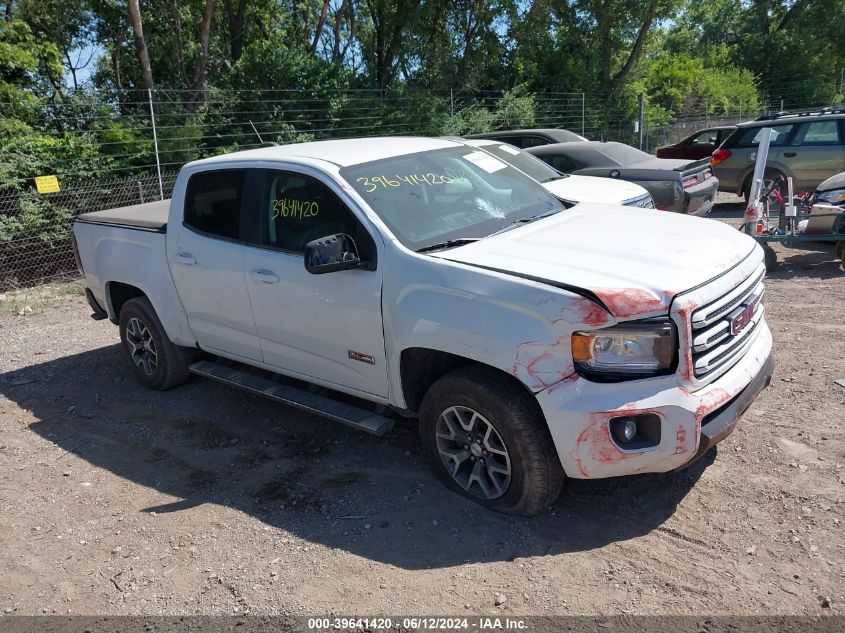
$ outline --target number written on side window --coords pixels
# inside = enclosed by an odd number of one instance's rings
[[[261,232],[261,241],[263,245],[298,254],[302,253],[308,242],[338,233],[345,233],[356,237],[359,225],[353,214],[329,187],[315,178],[294,172],[272,171],[266,174]]]

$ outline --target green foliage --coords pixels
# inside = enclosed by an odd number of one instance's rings
[[[452,121],[450,121],[445,130],[447,134],[456,135],[462,135],[488,132],[494,129],[495,119],[495,114],[482,105],[477,104],[473,104],[457,111]]]
[[[522,84],[504,94],[496,105],[495,116],[495,125],[498,129],[519,128],[532,128],[535,123],[535,111],[536,107],[534,95],[529,93],[526,85]]]

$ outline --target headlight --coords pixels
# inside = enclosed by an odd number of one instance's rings
[[[822,192],[817,194],[817,201],[836,205],[845,202],[845,189],[839,189]]]
[[[624,380],[672,373],[677,355],[677,338],[675,329],[670,320],[659,320],[628,323],[596,331],[575,332],[572,337],[572,352],[576,370],[586,377],[601,380]]]

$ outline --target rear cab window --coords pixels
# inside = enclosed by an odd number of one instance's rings
[[[191,176],[188,183],[184,213],[183,224],[194,231],[213,237],[236,241],[240,239],[244,186],[246,178],[246,170],[215,170],[199,172]]]

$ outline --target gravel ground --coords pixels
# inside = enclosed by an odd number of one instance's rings
[[[827,245],[812,245],[811,250],[777,249],[783,265],[769,278],[766,302],[778,366],[773,384],[748,411],[735,433],[688,471],[590,482],[570,481],[552,511],[530,520],[489,513],[446,490],[430,474],[420,456],[415,430],[402,426],[386,438],[375,438],[199,379],[163,394],[137,386],[117,345],[117,329],[109,323],[92,321],[81,297],[68,295],[32,311],[0,313],[0,612],[20,614],[483,614],[825,614],[845,611],[845,389],[833,381],[845,377],[845,276]],[[720,204],[716,218],[736,218],[736,205]]]

